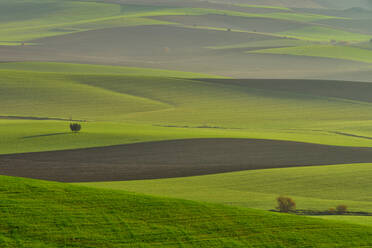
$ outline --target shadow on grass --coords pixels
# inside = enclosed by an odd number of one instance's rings
[[[337,135],[342,135],[346,136],[359,138],[372,140],[372,137],[364,136],[357,135],[346,133],[335,131],[331,132],[328,133],[330,133],[339,134]]]
[[[39,135],[29,136],[21,137],[24,139],[34,138],[43,137],[53,136],[62,135],[72,134],[72,132],[63,132],[61,133],[57,133],[45,134]]]

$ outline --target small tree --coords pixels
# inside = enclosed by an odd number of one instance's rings
[[[349,208],[345,205],[338,205],[336,208],[338,214],[345,214],[347,212],[347,208]]]
[[[80,131],[81,129],[81,125],[78,123],[71,123],[70,126],[71,131],[76,133]]]
[[[277,198],[277,202],[278,204],[277,208],[280,212],[284,212],[287,213],[296,209],[296,204],[294,200],[292,198],[288,197],[281,196]]]

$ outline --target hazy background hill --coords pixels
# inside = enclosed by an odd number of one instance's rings
[[[21,1],[0,0],[0,61],[48,61],[133,66],[188,71],[240,78],[292,78],[335,79],[369,81],[372,75],[372,60],[369,55],[372,51],[372,45],[369,41],[372,37],[372,12],[367,9],[371,1],[336,1],[304,0],[300,1],[288,0],[274,1],[270,0],[228,1],[168,0],[138,0],[74,1],[39,0]]]

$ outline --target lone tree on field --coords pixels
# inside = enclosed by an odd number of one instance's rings
[[[281,212],[287,213],[295,210],[296,209],[296,205],[295,201],[291,198],[289,197],[281,196],[277,198],[277,202],[278,204],[277,209]]]
[[[78,123],[71,123],[70,126],[71,131],[75,133],[79,132],[81,129],[81,125]]]

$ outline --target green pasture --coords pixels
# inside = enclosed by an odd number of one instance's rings
[[[10,62],[8,63],[0,63],[0,71],[21,71],[25,72],[29,71],[34,72],[48,72],[53,73],[76,74],[84,75],[85,74],[95,74],[93,75],[102,74],[121,74],[125,76],[139,76],[157,77],[180,78],[223,78],[223,77],[207,74],[178,71],[177,71],[147,68],[125,67],[123,66],[111,66],[103,65],[83,64],[63,63],[51,62]]]
[[[329,45],[312,45],[308,46],[302,46],[294,47],[278,48],[266,49],[253,51],[253,53],[271,54],[290,55],[302,56],[319,57],[339,59],[355,61],[368,63],[372,63],[372,51],[370,50],[354,47],[343,46]]]
[[[148,196],[111,190],[95,189],[58,183],[1,176],[0,181],[0,195],[1,199],[0,208],[0,245],[5,248],[40,247],[106,247],[252,247],[262,246],[271,247],[341,247],[371,246],[372,229],[363,226],[347,224],[324,220],[273,213],[263,211],[235,208],[227,206]]]
[[[317,218],[342,222],[344,223],[348,223],[361,225],[372,226],[372,216],[356,216],[334,215],[336,216],[330,215],[326,216],[314,216]]]
[[[299,141],[314,143],[347,146],[372,146],[372,138],[371,118],[372,106],[369,102],[322,96],[312,92],[304,93],[266,89],[257,89],[235,84],[201,81],[193,78],[206,78],[208,75],[148,69],[56,63],[2,63],[0,67],[0,103],[3,107],[0,111],[0,128],[2,135],[0,142],[0,154],[32,151],[53,150],[101,146],[158,140],[167,140],[179,138],[256,138]],[[67,134],[69,119],[88,121],[83,124],[83,132],[78,135]],[[66,121],[48,120],[32,120],[32,118],[58,118]],[[26,118],[25,120],[8,120],[3,118],[16,116]]]
[[[356,33],[328,27],[318,26],[311,26],[300,29],[289,30],[278,33],[285,36],[290,38],[294,38],[304,40],[322,42],[348,42],[352,43],[369,41],[371,38],[371,36],[366,34]]]
[[[350,211],[359,211],[372,212],[372,199],[371,195],[372,179],[372,164],[353,164],[351,165],[341,165],[306,167],[273,169],[237,172],[193,177],[134,181],[85,183],[81,184],[91,187],[115,189],[144,193],[161,196],[180,198],[208,202],[222,203],[227,205],[240,206],[267,210],[274,209],[276,205],[275,198],[281,195],[290,196],[296,201],[298,209],[315,210],[324,211],[342,204],[348,205]],[[323,216],[323,218],[335,219],[360,224],[372,225],[372,217],[359,216]]]
[[[119,15],[121,11],[120,6],[118,5],[90,2],[70,1],[62,1],[50,0],[46,1],[42,0],[33,0],[31,1],[1,1],[0,4],[1,17],[0,26],[0,36],[2,40],[9,41],[23,41],[37,38],[62,34],[65,32],[62,28],[67,28],[68,24],[80,22],[86,20],[91,20],[97,18],[103,18],[115,15]]]
[[[259,90],[242,85],[206,82],[197,80],[158,76],[142,76],[139,70],[137,75],[89,74],[82,74],[27,72],[12,70],[8,71],[0,71],[1,104],[8,107],[1,110],[1,115],[6,116],[48,117],[69,119],[69,118],[92,121],[108,121],[139,122],[149,124],[184,126],[199,126],[204,125],[225,128],[269,128],[280,129],[318,127],[323,123],[340,122],[345,126],[345,122],[369,121],[372,108],[370,103],[357,101],[288,92],[267,90]]]
[[[63,121],[17,120],[0,120],[0,131],[1,135],[0,144],[0,154],[45,151],[105,146],[123,144],[163,140],[198,138],[218,137],[222,138],[227,137],[249,137],[251,134],[233,130],[203,129],[199,128],[172,128],[148,125],[102,122],[87,122],[81,123],[82,127],[82,131],[77,134],[71,133],[69,129],[69,122]]]
[[[183,127],[172,127],[142,124],[109,122],[86,122],[82,123],[82,131],[77,134],[70,133],[68,121],[24,120],[0,120],[0,131],[1,135],[0,144],[0,154],[7,154],[31,152],[61,150],[92,147],[97,147],[153,141],[181,139],[206,138],[245,138],[268,139],[296,141],[324,144],[355,146],[372,146],[372,140],[339,135],[325,131],[297,130],[251,129],[238,130],[234,129],[228,129],[210,128],[197,126]]]

